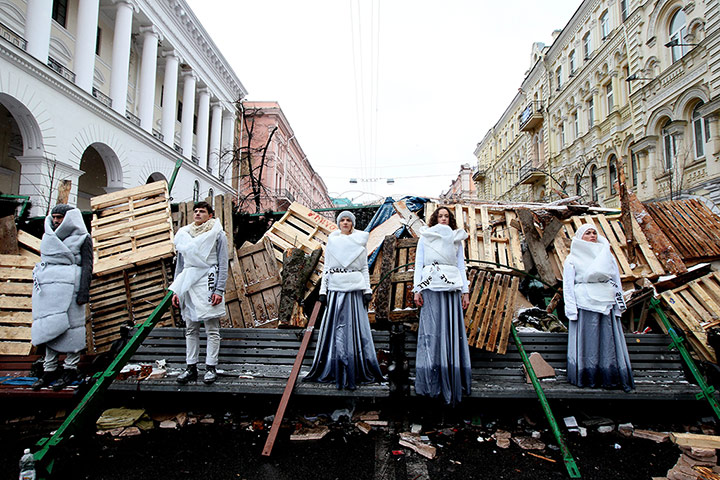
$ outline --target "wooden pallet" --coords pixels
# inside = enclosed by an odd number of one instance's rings
[[[519,281],[517,277],[475,268],[470,268],[468,277],[470,296],[470,304],[465,314],[465,323],[467,331],[468,342],[470,346],[501,354],[505,354],[510,336],[511,326],[515,311],[515,303],[518,292]]]
[[[632,265],[628,262],[626,238],[622,228],[620,215],[606,215],[598,214],[572,217],[564,222],[564,227],[556,236],[554,242],[554,254],[549,255],[554,268],[561,274],[564,262],[570,252],[570,245],[577,229],[584,223],[592,223],[600,234],[609,241],[613,255],[619,267],[621,280],[625,282],[631,282],[642,277],[653,279],[665,274],[663,267],[650,247],[636,220],[632,219],[634,237],[637,243],[636,252],[637,265]]]
[[[469,236],[466,242],[466,258],[471,267],[474,260],[496,263],[518,269],[524,270],[521,246],[522,232],[518,230],[515,212],[510,209],[491,207],[487,205],[457,204],[450,206],[453,210],[459,228],[465,229]],[[425,219],[428,220],[437,207],[436,203],[428,202],[425,207]],[[483,264],[490,268],[508,273],[509,269],[490,264]]]
[[[713,272],[677,288],[662,293],[661,296],[673,312],[669,317],[679,329],[685,332],[696,353],[706,360],[716,363],[716,353],[713,348],[709,346],[706,333],[708,329],[720,325],[720,274]]]
[[[685,263],[690,266],[701,262],[713,260],[720,258],[720,217],[714,214],[700,201],[693,199],[661,202],[649,202],[644,204],[649,213],[658,226],[675,247]]]
[[[33,270],[36,263],[40,261],[40,257],[26,250],[20,255],[0,255],[0,354],[7,355],[26,355],[31,353],[32,348],[31,339]]]
[[[103,275],[118,271],[122,269],[172,256],[174,252],[173,239],[173,232],[167,184],[162,181],[91,198],[91,206],[93,211],[92,232],[94,255],[94,274]]]
[[[172,280],[173,276],[171,260],[166,258],[93,278],[91,285],[89,308],[90,312],[87,331],[88,353],[98,353],[108,350],[113,341],[119,338],[120,325],[130,322],[135,325],[144,322],[164,296]],[[158,326],[176,325],[176,312],[172,307],[162,318]]]
[[[413,282],[415,255],[418,239],[414,238],[397,239],[394,235],[388,235],[383,243],[381,253],[377,258],[370,278],[371,286],[376,287],[370,309],[374,311],[369,314],[370,321],[414,322],[418,320],[418,309],[414,302]]]
[[[264,236],[271,242],[279,270],[282,269],[283,253],[286,249],[294,247],[302,249],[305,253],[309,254],[317,248],[324,248],[327,243],[328,235],[339,228],[334,222],[294,201],[280,220],[274,223]],[[320,282],[324,265],[324,253],[309,280],[307,294]]]
[[[274,248],[269,238],[263,237],[258,243],[254,244],[247,243],[237,251],[233,269],[233,278],[242,317],[243,327],[277,327],[278,321],[278,308],[280,299],[281,285],[280,269],[277,264]]]

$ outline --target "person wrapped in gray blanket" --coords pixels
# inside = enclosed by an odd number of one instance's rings
[[[53,384],[53,390],[61,390],[78,378],[78,367],[81,351],[86,348],[85,306],[88,302],[93,263],[93,251],[92,242],[79,209],[66,204],[57,204],[45,219],[43,236],[41,242],[41,261],[33,268],[32,314],[33,321],[31,331],[32,344],[36,346],[45,345],[45,353],[42,376],[31,386],[34,391]],[[60,353],[66,353],[62,372],[58,369]]]

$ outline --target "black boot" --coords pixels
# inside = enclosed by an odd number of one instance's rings
[[[216,367],[215,366],[207,365],[206,367],[206,371],[204,375],[203,382],[208,385],[213,383],[216,381],[217,377]]]
[[[197,381],[198,375],[197,364],[187,365],[186,370],[179,375],[176,381],[181,384],[185,384],[191,381]]]
[[[46,371],[32,384],[31,388],[36,391],[48,386],[60,376],[60,370],[55,370],[53,371]]]
[[[59,379],[51,388],[55,391],[59,391],[63,389],[73,383],[78,377],[78,372],[76,369],[68,368],[64,368],[62,375]]]

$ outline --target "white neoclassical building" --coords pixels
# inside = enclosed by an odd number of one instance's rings
[[[177,158],[184,158],[172,192],[174,201],[184,201],[232,191],[229,154],[234,144],[236,117],[235,103],[248,93],[184,0],[0,0],[0,193],[31,196],[34,215],[43,215],[56,199],[55,189],[61,179],[73,182],[69,202],[88,210],[90,197],[164,178],[170,180]]]

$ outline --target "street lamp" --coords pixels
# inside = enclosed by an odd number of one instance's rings
[[[651,78],[638,77],[637,73],[635,73],[633,74],[628,76],[626,79],[627,82],[630,82],[638,80],[641,80],[650,81],[655,79]]]
[[[669,42],[664,45],[665,47],[670,48],[678,46],[696,46],[699,44],[695,43],[680,43],[680,41],[676,38]]]

